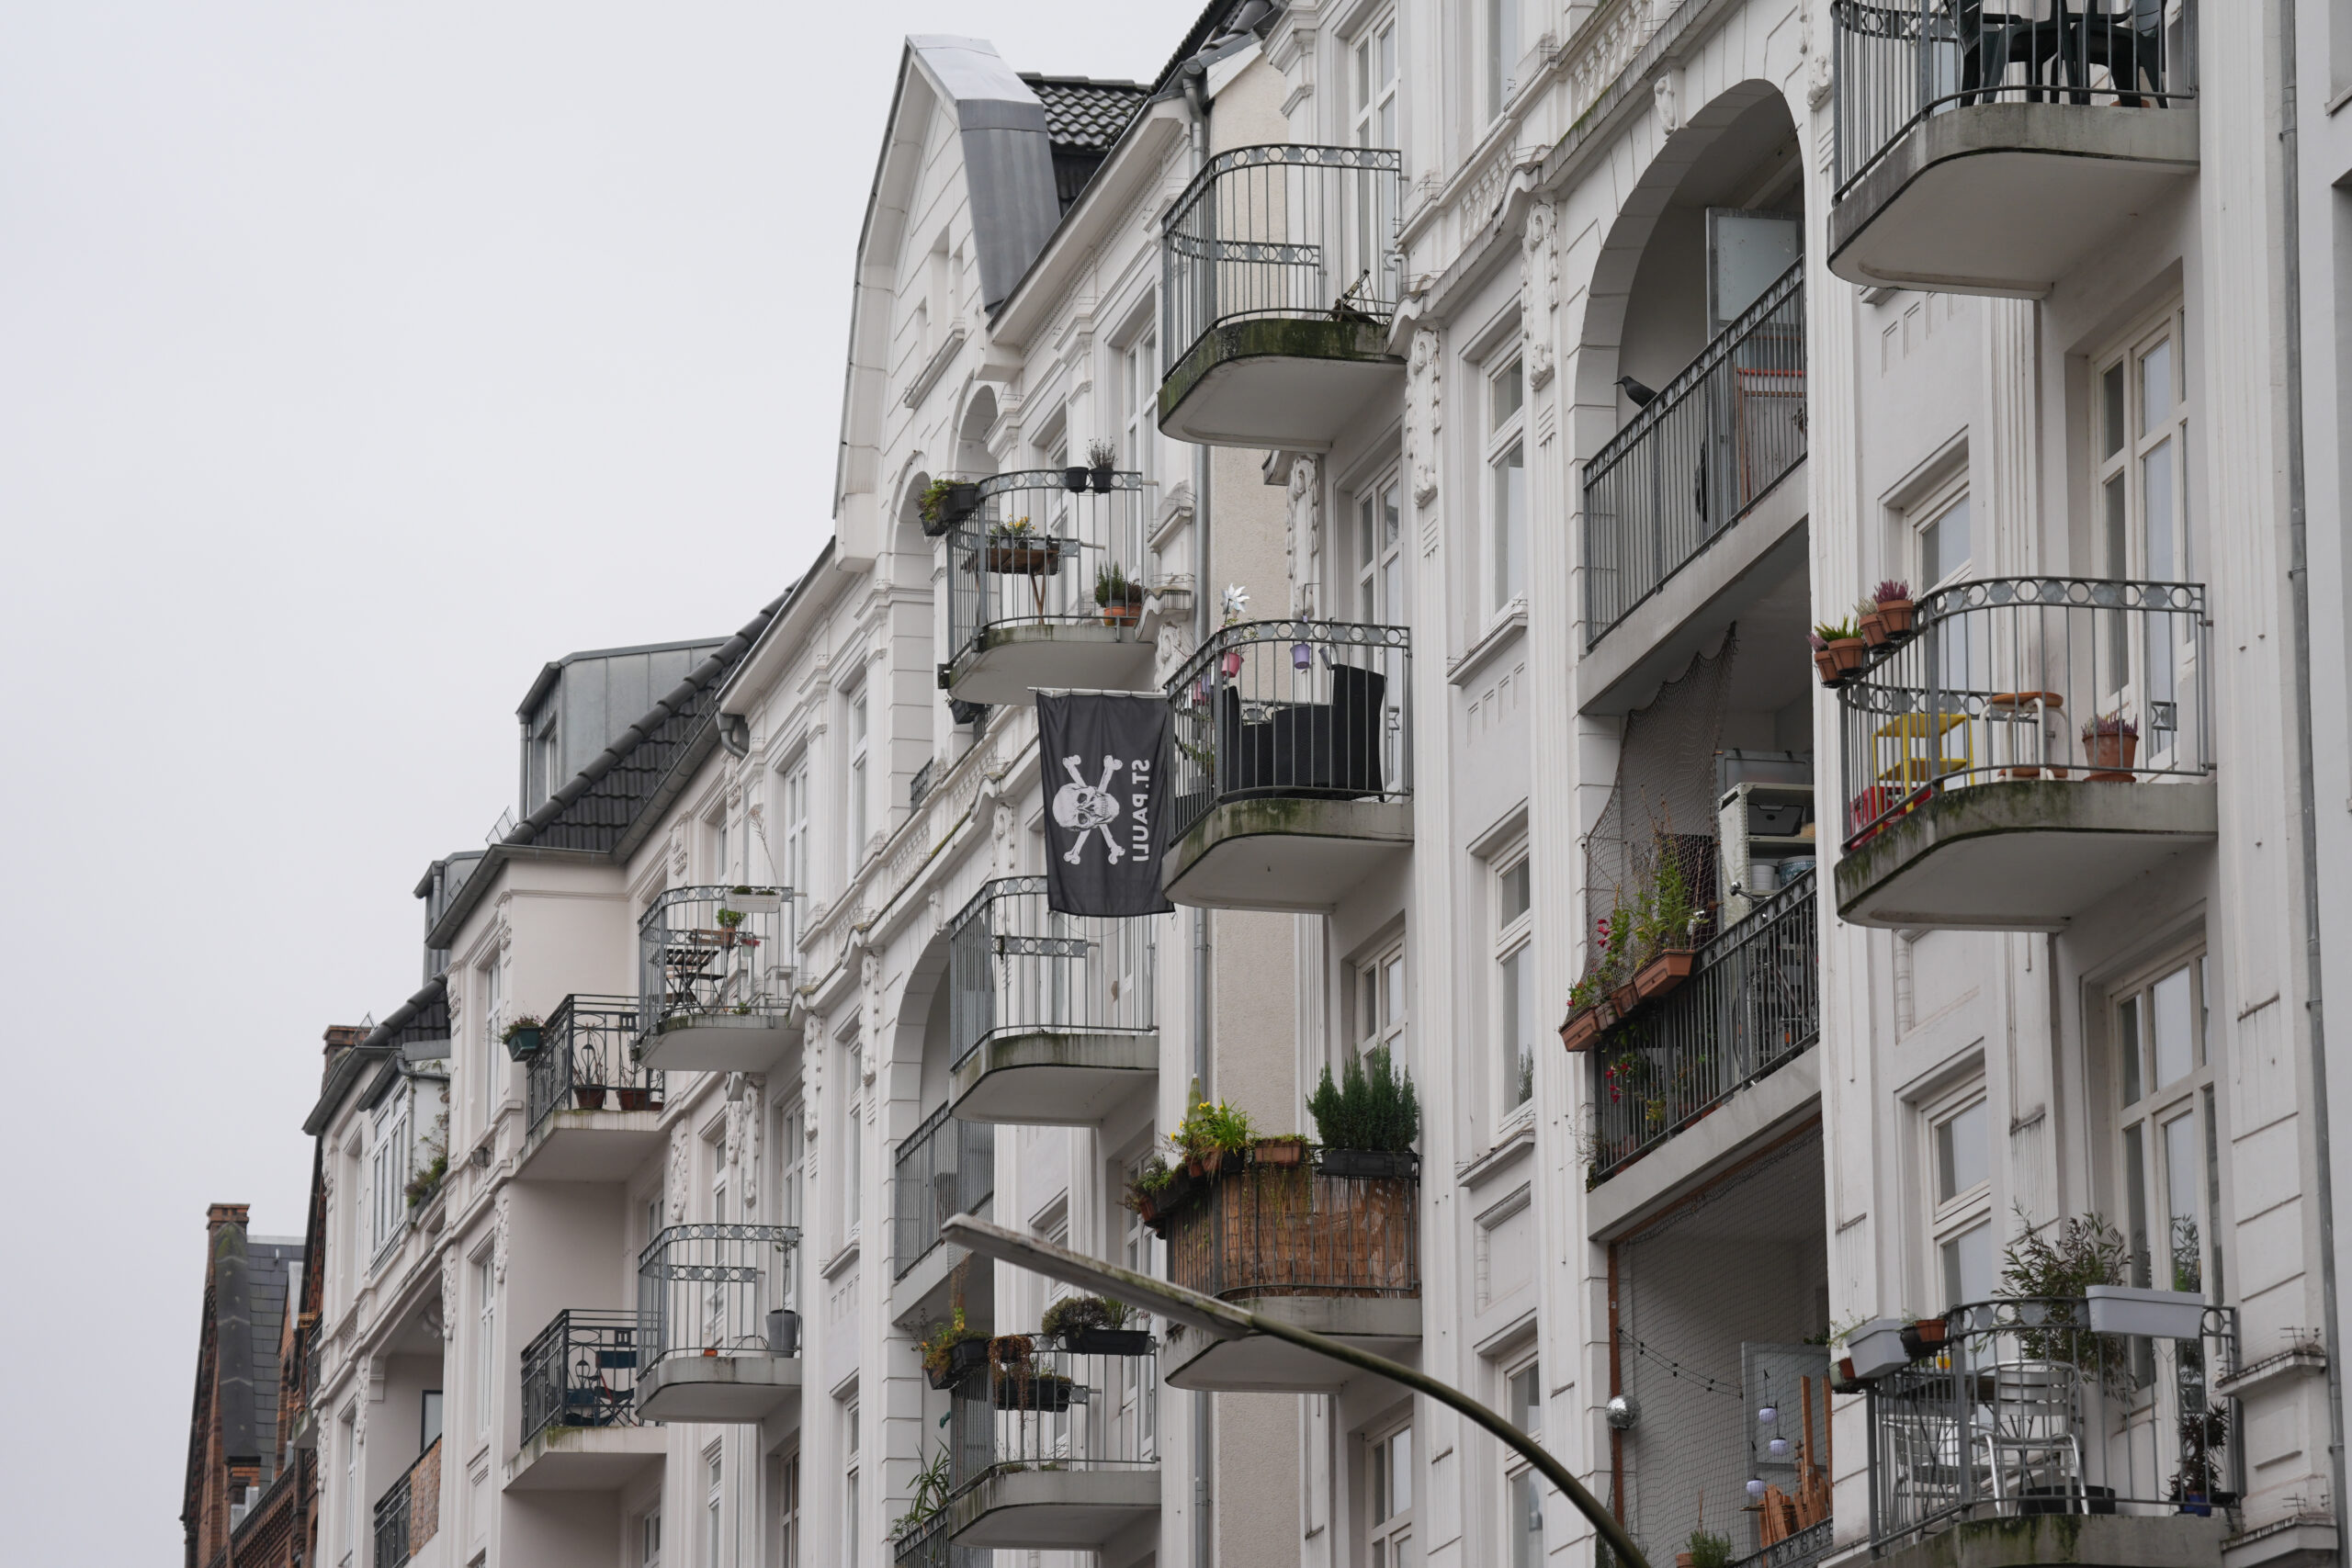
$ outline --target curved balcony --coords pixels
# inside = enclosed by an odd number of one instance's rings
[[[1170,1280],[1394,1358],[1416,1353],[1420,1338],[1417,1163],[1412,1156],[1366,1156],[1316,1149],[1306,1165],[1257,1165],[1213,1179],[1169,1220],[1167,1233]],[[1229,1340],[1191,1334],[1171,1348],[1168,1380],[1172,1386],[1203,1391],[1337,1392],[1351,1374],[1339,1364],[1278,1338],[1255,1335]],[[1364,1173],[1350,1162],[1370,1162]]]
[[[1169,685],[1176,750],[1163,886],[1172,902],[1200,907],[1315,912],[1327,908],[1412,844],[1409,633],[1403,627],[1288,619],[1227,626],[1204,644]]]
[[[567,997],[545,1021],[541,1046],[526,1063],[528,1130],[518,1174],[531,1179],[613,1181],[624,1179],[664,1141],[658,1125],[665,1090],[664,1075],[639,1061],[639,1005],[637,998],[573,995]]]
[[[793,1227],[727,1223],[700,1223],[667,1226],[647,1246],[639,1258],[639,1354],[635,1400],[638,1412],[646,1420],[757,1423],[799,1394],[798,1314],[786,1304],[796,1296],[794,1274],[798,1232]]]
[[[2041,298],[2124,221],[2166,197],[2199,164],[2195,69],[2197,0],[2166,6],[2159,0],[2061,0],[2054,6],[1996,10],[1969,0],[1836,0],[1834,89],[1838,187],[1830,220],[1830,271],[1856,284]]]
[[[987,1214],[993,1197],[995,1168],[995,1126],[951,1116],[952,1105],[943,1104],[908,1136],[894,1154],[892,1185],[892,1317],[897,1322],[921,1322],[944,1315],[952,1274],[959,1264],[971,1260],[965,1292],[977,1302],[986,1302],[990,1264],[941,1240],[940,1227],[949,1217],[967,1213]]]
[[[668,889],[656,898],[640,920],[639,1027],[641,1061],[651,1068],[763,1072],[780,1057],[792,1035],[790,1010],[794,951],[790,890],[764,886],[741,892],[715,886]]]
[[[1014,471],[978,482],[978,504],[967,521],[946,534],[950,658],[940,672],[940,685],[961,701],[1009,705],[1028,703],[1037,688],[1136,689],[1150,685],[1151,644],[1140,635],[1150,492],[1138,474],[1104,471],[1099,489],[1088,469]]]
[[[2204,588],[2198,584],[2030,578],[1959,582],[1919,602],[1914,637],[1884,650],[1839,693],[1846,840],[1835,874],[1839,915],[1849,922],[1882,927],[2054,931],[2216,834]]]
[[[637,1403],[639,1347],[638,1314],[632,1311],[571,1310],[560,1312],[521,1353],[521,1446],[507,1471],[512,1490],[612,1491],[629,1484],[660,1462],[666,1438],[643,1426]]]
[[[1055,913],[1047,905],[1046,877],[1035,876],[992,880],[958,915],[951,927],[949,953],[953,1116],[964,1122],[1091,1126],[1131,1094],[1150,1092],[1158,1079],[1158,1039],[1154,1019],[1156,955],[1152,920],[1081,918]]]
[[[1404,187],[1399,151],[1316,145],[1261,145],[1230,150],[1211,159],[1178,198],[1162,226],[1164,347],[1169,358],[1158,404],[1160,429],[1169,435],[1193,444],[1325,451],[1367,405],[1401,389],[1405,365],[1386,349],[1399,289],[1396,234]]]
[[[950,1393],[948,1529],[956,1547],[1040,1551],[1102,1550],[1117,1536],[1159,1513],[1160,1482],[1156,1443],[1158,1374],[1156,1346],[1141,1335],[1126,1353],[1081,1352],[1040,1336],[1026,1354],[1002,1355],[966,1378]]]

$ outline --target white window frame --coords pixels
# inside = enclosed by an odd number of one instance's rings
[[[487,1249],[470,1259],[477,1319],[473,1399],[476,1438],[487,1439],[492,1428],[495,1399],[497,1295],[494,1252]]]
[[[1964,473],[1945,482],[1906,511],[1907,553],[1916,598],[1980,575],[1981,536]],[[1943,624],[1937,632],[1945,684],[1960,689],[1979,689],[1984,683],[1981,666],[1989,650],[1972,645],[1971,629],[1976,617],[1963,615]],[[1936,571],[1931,568],[1928,548],[1929,535],[1957,515],[1966,520],[1969,549],[1966,557]]]
[[[1404,535],[1400,469],[1391,466],[1355,492],[1352,499],[1356,563],[1356,617],[1365,625],[1407,625],[1407,559]]]
[[[2209,956],[2201,947],[2173,951],[2108,990],[2107,1022],[2111,1044],[2110,1102],[2115,1119],[2113,1177],[2118,1196],[2118,1224],[2133,1253],[2133,1285],[2206,1292],[2211,1300],[2218,1264],[2212,1224],[2213,1071],[2211,1057]],[[2162,1046],[2154,1001],[2158,992],[2177,978],[2185,988],[2187,1064],[2172,1079],[2158,1083]],[[2187,1218],[2193,1253],[2183,1258],[2178,1224]],[[2173,1135],[2186,1129],[2185,1148]],[[2187,1215],[2177,1206],[2186,1194]]]
[[[406,1226],[405,1188],[410,1176],[413,1131],[412,1096],[408,1083],[403,1080],[390,1092],[374,1115],[370,1157],[370,1259],[379,1258]]]
[[[870,792],[868,772],[870,712],[867,705],[868,691],[863,686],[849,695],[845,732],[845,790],[849,868],[852,875],[863,863],[868,833],[868,798]]]
[[[843,1505],[843,1563],[857,1564],[861,1532],[860,1507],[861,1454],[860,1406],[854,1390],[840,1400],[844,1469]]]
[[[1489,863],[1492,903],[1493,958],[1491,1002],[1496,1047],[1497,1102],[1499,1120],[1506,1123],[1532,1114],[1534,1100],[1532,1076],[1539,1038],[1533,971],[1532,863],[1523,840],[1495,856]],[[1510,908],[1514,876],[1525,878],[1526,900],[1514,915]]]
[[[1146,325],[1118,349],[1118,389],[1121,421],[1119,442],[1125,465],[1148,483],[1156,476],[1155,444],[1159,434],[1156,420],[1158,395],[1158,332],[1151,306],[1148,302],[1143,312]]]
[[[1419,1481],[1413,1425],[1409,1417],[1366,1433],[1365,1444],[1364,1524],[1367,1568],[1416,1568],[1420,1560],[1413,1529]],[[1396,1497],[1398,1478],[1404,1483],[1401,1501]]]
[[[714,1441],[702,1451],[704,1495],[703,1520],[704,1544],[703,1568],[723,1568],[725,1472],[721,1441]]]
[[[1948,1249],[1981,1229],[1988,1258],[1996,1264],[1992,1177],[1996,1158],[1994,1119],[1984,1081],[1979,1074],[1921,1106],[1921,1186],[1927,1215],[1926,1299],[1946,1308],[1961,1304],[1953,1296],[1953,1266],[1948,1259]],[[1944,1134],[1972,1113],[1982,1113],[1984,1179],[1946,1192],[1942,1188],[1941,1154]]]
[[[1540,1568],[1544,1561],[1543,1520],[1544,1490],[1541,1475],[1516,1453],[1503,1455],[1501,1498],[1500,1539],[1503,1549],[1496,1558],[1506,1568]],[[1529,1343],[1496,1360],[1497,1407],[1505,1410],[1512,1420],[1532,1437],[1543,1438],[1544,1401],[1540,1362],[1533,1343]],[[1525,1553],[1520,1553],[1521,1538],[1516,1532],[1522,1517],[1533,1524],[1532,1538]]]
[[[776,1547],[775,1557],[776,1568],[800,1568],[800,1548],[802,1526],[801,1453],[797,1446],[779,1458],[777,1475]]]
[[[637,1516],[634,1533],[638,1545],[639,1568],[659,1568],[662,1558],[662,1510],[658,1502]]]
[[[1348,40],[1351,133],[1357,147],[1385,150],[1401,148],[1401,130],[1396,17],[1394,8],[1384,8]]]
[[[1478,23],[1482,71],[1481,94],[1482,123],[1490,123],[1500,117],[1517,91],[1514,73],[1521,51],[1520,0],[1486,0],[1479,9]]]
[[[845,1246],[861,1238],[865,1203],[865,1087],[862,1075],[862,1051],[859,1043],[853,1039],[842,1042],[845,1091],[842,1149],[842,1242]]]
[[[1483,374],[1487,424],[1484,456],[1485,475],[1482,511],[1486,525],[1482,544],[1484,588],[1480,608],[1488,623],[1507,614],[1514,604],[1524,603],[1528,590],[1529,507],[1526,452],[1526,381],[1522,355],[1515,339]]]
[[[797,897],[806,897],[809,891],[808,870],[809,815],[808,759],[804,752],[794,757],[780,770],[785,849],[781,872],[785,886]]]
[[[356,1560],[358,1537],[358,1460],[357,1411],[356,1402],[345,1409],[338,1423],[344,1459],[342,1496],[337,1523],[340,1551],[337,1560],[342,1568],[350,1568]]]
[[[500,1038],[503,1008],[503,956],[494,939],[488,960],[477,968],[482,1002],[480,1047],[482,1052],[483,1070],[478,1089],[481,1095],[481,1129],[487,1133],[503,1101],[506,1086],[503,1072],[503,1042]]]
[[[1406,964],[1406,940],[1401,932],[1349,967],[1351,1001],[1350,1054],[1353,1060],[1363,1060],[1375,1046],[1387,1045],[1392,1064],[1402,1069],[1408,1059],[1406,1045],[1410,1021],[1410,974]]]
[[[2176,582],[2195,581],[2188,465],[2190,415],[2184,308],[2177,302],[2141,325],[2092,365],[2093,501],[2098,572],[2108,579]],[[2183,693],[2192,689],[2196,628],[2188,615],[2110,615],[2108,637],[2098,655],[2103,671],[2102,711],[2135,718],[2151,765],[2166,767],[2183,728],[2178,711]],[[2153,409],[2148,391],[2159,354],[2168,410]],[[2168,649],[2159,644],[2168,632],[2178,639]]]

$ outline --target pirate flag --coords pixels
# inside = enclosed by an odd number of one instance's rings
[[[1170,716],[1165,698],[1157,694],[1038,695],[1041,769],[1046,799],[1047,894],[1049,908],[1069,915],[1119,918],[1165,913],[1173,908],[1160,890],[1160,874]]]

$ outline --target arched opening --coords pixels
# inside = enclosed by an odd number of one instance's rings
[[[992,389],[983,384],[974,391],[958,425],[955,471],[961,479],[983,479],[997,472],[997,462],[988,445],[988,437],[998,418],[998,400]]]

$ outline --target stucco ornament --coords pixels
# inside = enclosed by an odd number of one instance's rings
[[[370,1395],[370,1385],[374,1382],[373,1358],[366,1358],[360,1362],[355,1385],[358,1393],[354,1403],[352,1432],[354,1448],[365,1449],[369,1408],[373,1401]]]
[[[493,1214],[492,1254],[492,1272],[495,1282],[502,1286],[505,1282],[509,1247],[511,1203],[507,1194],[501,1192]]]
[[[684,1132],[683,1128],[673,1131],[669,1154],[669,1166],[666,1185],[666,1202],[672,1223],[683,1223],[689,1176],[687,1151]]]
[[[1670,135],[1679,128],[1679,73],[1669,72],[1660,75],[1654,84],[1654,98],[1661,130]]]
[[[1288,484],[1288,566],[1292,590],[1293,615],[1313,615],[1316,586],[1319,579],[1319,466],[1314,457],[1302,456],[1293,459]]]
[[[1557,267],[1555,211],[1548,202],[1537,201],[1530,207],[1523,241],[1522,269],[1522,310],[1523,357],[1530,386],[1538,389],[1549,383],[1555,369],[1552,335],[1552,312],[1556,303]]]
[[[458,1308],[458,1260],[454,1249],[443,1254],[440,1284],[440,1336],[446,1341],[454,1339]]]
[[[1818,111],[1828,98],[1832,85],[1832,64],[1828,51],[1816,49],[1814,7],[1811,4],[1800,4],[1799,51],[1806,62],[1804,73],[1809,107]]]
[[[992,853],[997,875],[1010,874],[1015,863],[1017,815],[1010,803],[1000,802],[995,809],[992,829]]]
[[[669,858],[673,877],[682,880],[688,873],[688,849],[684,823],[673,822],[669,836]]]
[[[1439,336],[1435,329],[1422,328],[1414,334],[1408,363],[1408,400],[1405,431],[1408,463],[1414,500],[1418,505],[1427,506],[1437,493],[1436,437],[1442,423],[1442,398]]]

